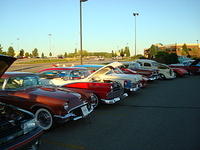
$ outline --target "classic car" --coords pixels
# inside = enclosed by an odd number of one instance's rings
[[[93,71],[93,73],[89,76],[86,78],[90,78],[101,81],[104,80],[110,80],[120,82],[123,86],[124,84],[124,89],[127,91],[136,91],[145,85],[146,81],[141,75],[137,74],[125,74],[119,67],[123,66],[123,64],[119,62],[114,62],[109,64],[104,66],[105,65],[93,65],[89,65],[90,67],[87,68],[93,68],[95,67],[100,69],[96,69],[96,71]],[[93,70],[89,70],[91,71]]]
[[[65,122],[71,120],[76,120],[85,117],[90,114],[94,110],[90,103],[83,99],[80,94],[66,89],[58,89],[54,87],[46,86],[41,86],[39,78],[35,73],[17,72],[7,72],[0,78],[0,100],[5,103],[14,105],[21,108],[31,111],[35,114],[35,118],[39,125],[41,127],[45,130],[50,129],[55,122],[60,122],[58,123]]]
[[[187,70],[189,74],[199,74],[200,72],[200,59],[196,59],[198,60],[189,60],[179,64],[170,64],[169,66],[172,68],[181,68]]]
[[[186,69],[180,68],[171,68],[174,72],[176,77],[183,77],[187,75],[189,75],[189,73]]]
[[[159,78],[158,71],[158,69],[146,69],[142,68],[140,64],[136,62],[132,62],[134,61],[130,62],[120,62],[123,63],[123,67],[122,65],[120,68],[124,73],[133,74],[139,74],[145,77],[149,80],[151,81],[155,80]]]
[[[14,106],[10,105],[0,102],[0,149],[3,150],[25,149],[38,149],[40,142],[40,138],[43,132],[43,131],[37,124],[34,118],[33,114],[25,110],[18,108]],[[16,59],[12,57],[0,55],[0,77],[7,69]]]
[[[126,92],[125,94],[123,88],[120,83],[108,80],[100,82],[96,82],[95,80],[91,79],[90,80],[86,77],[91,73],[85,68],[71,67],[52,67],[54,68],[49,68],[41,70],[39,76],[40,76],[40,80],[43,85],[50,85],[69,89],[73,91],[86,93],[89,92],[93,93],[92,101],[97,102],[92,106],[97,107],[99,101],[106,104],[113,104],[128,96]]]
[[[168,66],[164,64],[159,63],[153,60],[143,59],[139,59],[135,61],[138,62],[141,66],[142,68],[147,69],[158,69],[158,72],[160,79],[174,79],[176,77],[174,71]]]

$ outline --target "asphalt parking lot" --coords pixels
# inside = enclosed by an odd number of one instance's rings
[[[200,150],[200,145],[199,141],[200,137],[200,84],[200,76],[193,76],[164,81],[156,81],[136,93],[131,95],[122,101],[114,105],[102,105],[98,108],[95,111],[91,116],[82,120],[75,121],[60,125],[43,135],[40,150]]]

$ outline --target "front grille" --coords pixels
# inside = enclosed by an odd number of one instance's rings
[[[79,108],[74,109],[71,111],[69,112],[75,114],[77,116],[82,116],[82,112],[81,107],[77,107]]]
[[[115,97],[120,97],[124,92],[124,91],[120,83],[116,82],[113,82],[113,87],[112,91],[107,94],[107,98],[110,99],[117,98]]]

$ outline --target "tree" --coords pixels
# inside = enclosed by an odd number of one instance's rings
[[[21,49],[19,53],[20,58],[21,57],[24,57],[24,53],[25,53],[23,49]]]
[[[3,48],[0,43],[0,54],[3,54],[3,49],[2,51]]]
[[[9,46],[11,47],[8,48],[7,55],[10,56],[14,57],[15,56],[15,52],[13,48],[14,47]]]
[[[130,52],[129,47],[126,46],[124,52],[124,53],[126,57],[130,57]]]
[[[50,51],[49,56],[52,57],[52,53]]]
[[[122,48],[120,51],[120,56],[123,57],[124,57],[124,50]]]
[[[159,52],[159,48],[157,46],[153,45],[151,45],[151,47],[149,49],[150,58],[155,58],[155,55]]]
[[[38,57],[39,56],[38,51],[38,49],[36,47],[32,52],[32,56],[34,57]]]
[[[186,44],[185,43],[182,47],[182,55],[190,56],[189,55],[189,49],[188,49]]]
[[[41,57],[44,58],[45,58],[44,53],[42,51]]]
[[[112,57],[116,57],[114,55],[114,51],[112,49]]]
[[[173,53],[170,53],[170,54],[166,52],[162,51],[160,51],[156,54],[155,59],[155,60],[161,63],[168,64],[172,64],[180,62],[178,61],[178,57],[177,54]]]
[[[28,58],[30,55],[27,51],[25,54],[25,58],[26,56]]]
[[[68,55],[66,51],[64,54],[64,58],[67,58]]]

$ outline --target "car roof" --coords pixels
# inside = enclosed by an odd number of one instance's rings
[[[5,72],[3,76],[0,78],[8,78],[18,76],[25,76],[34,75],[38,75],[36,73],[26,72]]]
[[[147,62],[152,63],[150,62],[155,62],[157,61],[146,59],[139,59],[135,61],[140,62]]]

